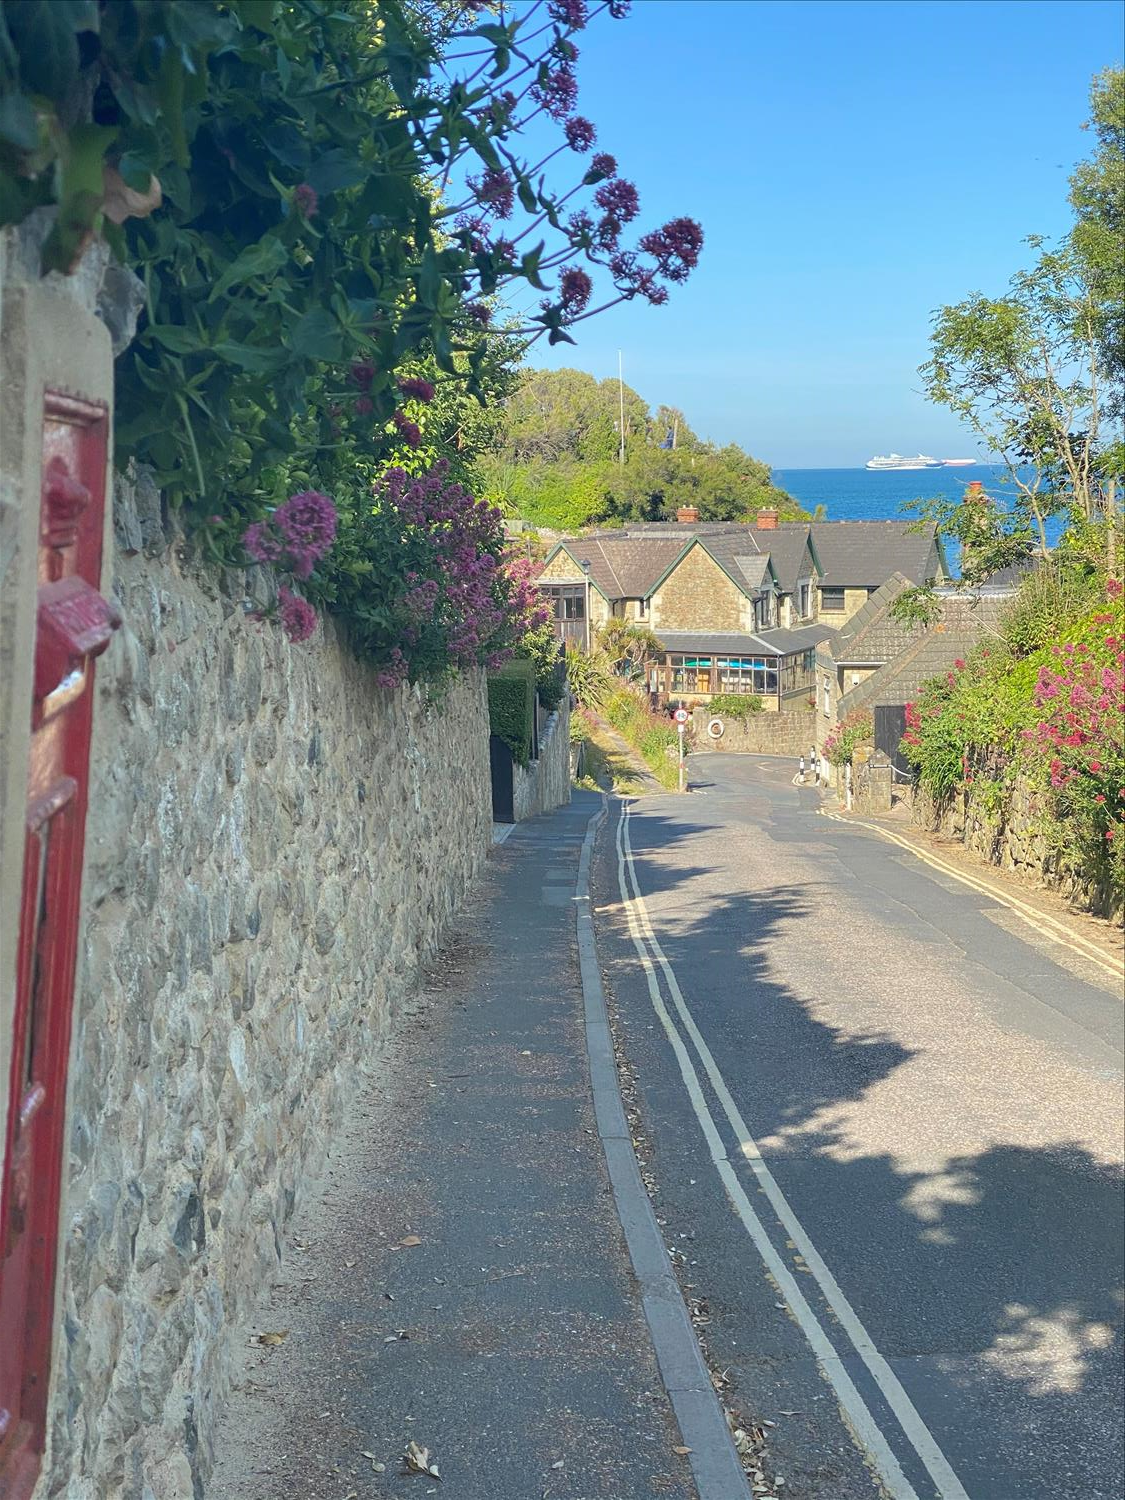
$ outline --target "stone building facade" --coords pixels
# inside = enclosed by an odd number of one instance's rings
[[[739,588],[702,546],[696,545],[689,550],[664,579],[651,597],[649,622],[653,630],[750,633],[756,629],[753,600],[745,590]]]

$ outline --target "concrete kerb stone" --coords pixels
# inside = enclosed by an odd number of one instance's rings
[[[604,797],[601,808],[590,820],[582,846],[576,890],[576,929],[595,1113],[617,1211],[623,1229],[660,1371],[677,1419],[684,1445],[690,1449],[690,1464],[700,1500],[751,1500],[751,1490],[711,1380],[640,1172],[625,1119],[610,1036],[608,1012],[598,962],[589,890],[590,868],[597,830],[607,813]]]

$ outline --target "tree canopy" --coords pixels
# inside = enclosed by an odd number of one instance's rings
[[[599,381],[585,371],[563,370],[525,370],[505,404],[493,450],[478,465],[486,486],[507,509],[539,525],[567,531],[590,524],[671,518],[680,506],[697,505],[702,520],[748,519],[764,506],[775,505],[787,519],[804,515],[787,494],[773,485],[770,467],[733,444],[720,447],[698,438],[679,409],[662,403],[653,410],[638,392],[611,379]],[[624,411],[624,463],[620,462],[622,406]]]

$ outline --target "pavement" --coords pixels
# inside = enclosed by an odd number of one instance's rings
[[[1118,1500],[1122,1492],[1122,995],[1107,965],[975,887],[861,826],[822,817],[820,792],[792,784],[791,762],[714,755],[692,761],[692,793],[617,804],[593,867],[594,917],[611,1014],[659,1217],[704,1317],[710,1360],[727,1374],[726,1394],[766,1425],[776,1493],[844,1500],[890,1494],[900,1500]]]
[[[516,826],[492,852],[474,901],[407,1014],[399,1018],[377,1074],[341,1124],[326,1183],[297,1211],[278,1283],[245,1338],[205,1500],[357,1500],[442,1493],[457,1500],[735,1500],[749,1493],[636,1165],[621,1109],[584,888],[601,796],[578,792],[570,807]]]

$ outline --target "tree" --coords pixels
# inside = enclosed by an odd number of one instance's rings
[[[1097,142],[1092,158],[1079,164],[1070,179],[1070,202],[1077,219],[1069,241],[1082,262],[1097,303],[1097,318],[1102,360],[1118,400],[1113,413],[1120,418],[1125,358],[1125,69],[1108,69],[1095,78],[1091,91],[1091,118],[1085,128],[1093,130]]]

